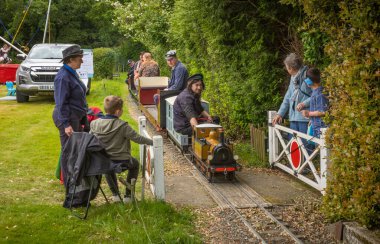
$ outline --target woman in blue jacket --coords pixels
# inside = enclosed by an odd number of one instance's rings
[[[83,52],[79,45],[73,45],[62,51],[63,55],[62,61],[64,64],[57,74],[54,81],[54,91],[55,107],[53,113],[53,120],[60,133],[61,149],[65,146],[66,142],[73,132],[77,132],[82,131],[82,125],[85,124],[87,117],[86,87],[77,74],[75,70],[80,68],[83,61]]]
[[[284,63],[287,70],[291,77],[290,83],[280,108],[272,122],[274,124],[281,123],[287,112],[289,114],[290,128],[292,129],[306,134],[309,120],[303,116],[301,112],[304,108],[308,108],[310,104],[310,97],[312,92],[311,88],[303,81],[306,79],[306,74],[308,67],[303,65],[301,59],[295,53],[291,53],[285,58]]]

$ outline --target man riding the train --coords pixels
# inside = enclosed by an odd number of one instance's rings
[[[164,89],[167,91],[173,91],[170,93],[174,94],[177,94],[182,91],[186,88],[186,79],[187,81],[189,75],[187,69],[183,63],[178,59],[177,55],[176,50],[171,50],[166,53],[165,58],[168,65],[171,69],[171,77],[168,83],[168,88]],[[158,104],[160,100],[160,96],[159,94],[155,94],[153,98],[156,105],[158,105]]]
[[[209,113],[202,108],[201,100],[201,96],[202,92],[205,88],[205,85],[203,81],[203,74],[195,74],[187,79],[187,88],[182,91],[177,97],[174,103],[173,109],[174,111],[174,128],[176,132],[186,135],[191,136],[192,134],[193,127],[203,122],[215,123],[219,123],[219,117],[211,117]]]

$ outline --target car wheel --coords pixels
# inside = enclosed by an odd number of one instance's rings
[[[91,78],[88,79],[87,90],[86,95],[89,95],[90,94],[91,84]]]
[[[20,92],[16,90],[16,99],[18,103],[22,103],[30,101],[29,100],[29,96],[25,95]]]

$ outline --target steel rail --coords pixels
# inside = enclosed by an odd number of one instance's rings
[[[251,195],[247,190],[240,186],[236,183],[230,182],[248,197],[260,210],[264,212],[266,216],[276,223],[295,243],[302,244],[303,242],[295,235],[283,224],[275,217],[259,202],[253,197]],[[219,197],[226,203],[229,208],[233,210],[248,229],[251,233],[263,243],[268,243],[262,235],[257,231],[255,229],[239,211],[223,193],[212,184],[208,184],[208,188],[207,186],[206,189],[215,191]],[[197,174],[207,181],[206,176],[201,173],[195,166],[191,161],[191,160],[188,156],[184,155],[188,162],[192,164],[192,166],[197,170],[192,172],[193,176],[203,185],[206,182],[200,182],[194,174]],[[238,178],[235,179],[240,182]]]
[[[209,184],[207,188],[209,190],[213,190],[227,205],[230,209],[232,209],[239,218],[253,235],[263,243],[267,243],[263,238],[247,220],[238,210],[229,200],[225,195],[221,193],[218,189],[211,184]],[[203,185],[205,183],[200,181],[199,181],[198,177],[194,174],[199,174],[197,175],[201,177],[207,181],[207,178],[200,172],[199,171],[191,161],[191,160],[188,156],[184,155],[187,160],[196,170],[191,172],[195,179],[196,178],[199,182],[199,183]]]
[[[239,211],[237,207],[235,207],[233,203],[218,189],[212,184],[209,184],[207,179],[205,175],[201,173],[191,160],[190,154],[184,154],[183,150],[176,145],[170,137],[168,138],[174,146],[181,152],[186,160],[192,165],[195,170],[191,172],[194,177],[201,184],[209,191],[213,191],[214,194],[217,193],[218,197],[225,202],[227,206],[235,212],[235,213],[248,229],[253,235],[263,243],[268,243],[261,234],[257,231],[255,229],[248,221]],[[295,235],[283,224],[275,217],[259,202],[253,197],[251,195],[247,190],[240,186],[236,183],[230,182],[242,192],[253,202],[254,202],[257,207],[256,208],[260,209],[268,217],[278,225],[295,243],[302,244],[303,242]],[[238,180],[238,177],[236,177],[236,181],[245,184],[244,182]],[[204,183],[198,178],[202,178],[206,181]],[[150,123],[148,124],[153,124],[148,120]],[[137,100],[138,105],[140,105],[138,102]]]
[[[235,182],[234,184],[235,186],[242,190],[243,193],[245,193],[245,195],[257,205],[257,207],[261,209],[266,215],[280,226],[295,242],[300,244],[303,243],[302,241],[283,224],[274,216],[260,203],[253,198],[249,192],[247,192],[247,190],[242,187],[237,186]]]

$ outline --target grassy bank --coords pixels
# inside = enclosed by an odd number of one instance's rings
[[[90,210],[87,221],[82,221],[72,216],[68,210],[61,207],[64,197],[64,188],[54,176],[59,150],[59,142],[58,131],[53,124],[51,116],[54,106],[54,101],[50,98],[41,98],[32,98],[29,103],[19,104],[14,101],[0,101],[0,119],[2,128],[0,132],[1,149],[0,156],[0,242],[22,243],[91,242],[149,243],[149,239],[154,243],[187,243],[200,242],[192,224],[193,217],[191,213],[185,210],[178,211],[164,202],[147,201],[138,205],[138,210],[130,205],[112,204],[106,204],[96,199]],[[123,77],[110,81],[93,81],[91,94],[88,98],[88,105],[102,107],[102,102],[104,97],[111,94],[125,97],[127,92]],[[130,118],[126,109],[123,118],[136,128],[136,122]],[[5,87],[1,85],[0,96],[6,95]],[[133,145],[133,154],[137,156],[137,146]],[[100,194],[97,199],[103,198]],[[105,189],[109,188],[104,184]]]

